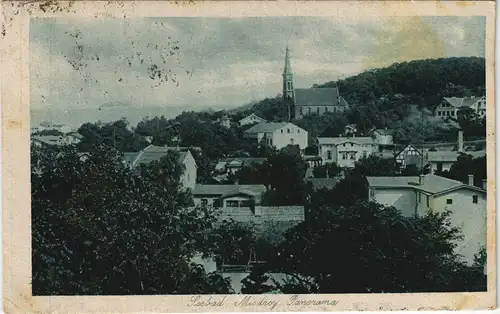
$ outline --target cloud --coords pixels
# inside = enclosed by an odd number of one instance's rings
[[[377,19],[356,19],[341,21],[330,18],[292,17],[249,18],[137,18],[121,20],[32,19],[30,29],[31,106],[35,108],[73,109],[80,108],[95,108],[108,103],[138,106],[175,106],[192,105],[203,109],[213,106],[221,107],[235,106],[268,97],[272,97],[281,92],[281,78],[285,46],[288,42],[292,52],[292,66],[295,73],[297,87],[305,87],[358,73],[368,69],[416,59],[458,56],[484,56],[485,32],[485,19],[481,17],[405,17]]]

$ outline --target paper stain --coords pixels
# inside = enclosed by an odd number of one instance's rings
[[[441,58],[445,56],[445,49],[444,44],[436,31],[420,16],[414,16],[410,17],[394,17],[380,22],[385,24],[378,30],[374,30],[375,44],[367,50],[370,53],[362,61],[364,68],[371,69],[385,67],[397,62],[403,62],[412,60]],[[390,60],[389,64],[387,60]]]
[[[6,127],[8,129],[18,129],[22,128],[22,121],[20,120],[7,120]]]

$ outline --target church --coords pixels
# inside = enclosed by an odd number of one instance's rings
[[[326,112],[341,112],[347,109],[349,105],[344,98],[340,96],[338,87],[328,88],[295,88],[294,83],[294,75],[291,66],[289,49],[287,45],[285,56],[285,65],[283,75],[283,98],[291,101],[290,119],[299,119],[308,114],[316,114],[321,115]]]

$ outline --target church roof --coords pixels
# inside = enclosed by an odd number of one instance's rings
[[[341,97],[339,97],[339,93],[338,88],[309,88],[305,89],[295,89],[295,105],[298,106],[347,106],[347,102]]]

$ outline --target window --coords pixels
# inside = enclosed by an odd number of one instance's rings
[[[441,116],[441,111],[436,112],[438,113],[438,116]]]
[[[429,207],[430,207],[430,198],[427,194],[426,199],[426,206]]]
[[[453,203],[452,199],[446,199],[446,204],[452,204]]]
[[[208,200],[206,199],[201,199],[201,203],[203,206],[207,206],[208,204]]]
[[[239,207],[239,202],[236,200],[227,200],[226,202],[226,206],[229,207]]]
[[[333,112],[335,113],[337,111],[335,106],[334,108],[333,106]]]
[[[300,133],[300,129],[297,129],[297,133]]]
[[[299,107],[299,111],[300,115],[303,115],[303,108],[301,107]]]
[[[308,107],[308,113],[311,114],[311,107]]]
[[[324,111],[327,112],[328,111],[328,107],[324,107]]]
[[[351,160],[355,160],[356,156],[356,152],[351,152],[350,154],[350,158]]]
[[[317,113],[319,116],[320,112],[320,107],[317,107]]]
[[[451,115],[454,116],[455,114],[454,110],[453,112],[452,110]]]
[[[270,146],[274,145],[273,144],[273,142],[271,138],[270,140],[269,143],[270,141]]]
[[[473,195],[472,200],[473,198],[473,203],[476,204],[478,203],[478,195]]]
[[[422,194],[420,193],[418,193],[418,203],[421,204],[422,202],[421,198]]]
[[[332,152],[333,151],[329,150],[327,152],[327,159],[330,160],[332,159]]]
[[[287,133],[290,133],[290,129],[287,129]]]
[[[283,129],[282,128],[281,133],[283,133]]]

